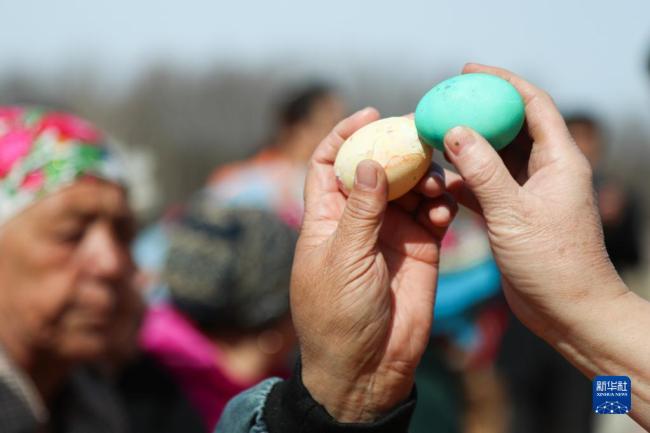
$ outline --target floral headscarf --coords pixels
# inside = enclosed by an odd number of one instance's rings
[[[81,177],[90,176],[118,183],[124,183],[121,168],[114,154],[109,151],[105,138],[100,131],[86,121],[67,113],[50,111],[40,108],[12,106],[0,106],[0,225],[31,204],[49,194],[69,185]]]

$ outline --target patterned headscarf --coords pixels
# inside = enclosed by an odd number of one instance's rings
[[[41,108],[13,106],[0,106],[0,225],[36,201],[71,184],[80,177],[90,176],[118,183],[123,183],[122,169],[114,154],[109,151],[105,138],[100,131],[86,121],[67,113],[51,111]]]

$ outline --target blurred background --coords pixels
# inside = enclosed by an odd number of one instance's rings
[[[321,3],[291,1],[261,2],[118,0],[107,2],[62,0],[50,5],[37,0],[2,3],[3,28],[0,43],[0,100],[4,102],[43,102],[79,112],[109,131],[124,144],[137,168],[137,175],[152,180],[138,183],[136,206],[142,218],[149,218],[200,185],[216,164],[249,155],[263,144],[272,127],[273,103],[291,86],[314,79],[327,81],[339,89],[350,110],[373,104],[386,116],[413,111],[418,100],[435,82],[458,73],[467,60],[511,68],[550,92],[563,110],[587,109],[602,118],[608,129],[607,165],[631,182],[643,182],[650,114],[650,85],[645,68],[650,42],[650,28],[646,18],[650,5],[644,0],[623,0],[615,5],[604,1],[571,1],[520,2],[515,0],[444,2],[412,1],[393,2],[361,0],[353,2],[337,0]]]
[[[115,0],[110,2],[63,0],[54,2],[1,0],[2,30],[0,40],[0,104],[36,103],[78,113],[107,131],[119,144],[129,170],[132,202],[140,227],[148,227],[175,205],[187,201],[220,165],[250,157],[271,143],[278,126],[278,106],[297,88],[312,83],[326,83],[340,97],[347,113],[372,104],[386,116],[412,112],[421,96],[440,80],[458,74],[466,61],[498,65],[515,71],[549,92],[565,114],[576,122],[576,134],[585,133],[587,142],[597,130],[598,154],[594,164],[603,180],[602,213],[620,226],[635,227],[631,232],[614,231],[615,247],[624,252],[620,269],[631,287],[648,298],[650,291],[645,223],[650,201],[647,177],[650,158],[650,4],[647,0],[522,2],[517,0],[440,2],[405,0],[398,2],[371,0],[313,2],[278,0],[271,2]],[[473,358],[458,354],[458,347],[472,351],[456,331],[451,332],[458,343],[439,357],[432,355],[430,366],[444,358],[445,367],[440,367],[427,383],[439,383],[436,375],[448,368],[463,372],[461,406],[465,407],[465,432],[510,431],[508,420],[518,408],[512,405],[500,373],[472,375]],[[506,325],[490,302],[477,322],[499,325],[490,347],[490,360],[478,364],[498,365],[498,357],[516,358],[520,355],[503,355],[501,341]],[[632,432],[637,428],[625,417],[600,417],[591,431]],[[631,221],[624,218],[628,208],[632,208]],[[484,396],[476,390],[493,389]],[[514,349],[523,347],[515,337]]]

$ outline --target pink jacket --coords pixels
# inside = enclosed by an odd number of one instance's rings
[[[227,402],[236,395],[257,383],[257,381],[246,383],[236,381],[226,375],[222,368],[223,356],[216,344],[203,335],[187,318],[171,306],[163,304],[151,307],[146,315],[141,329],[140,342],[142,349],[151,355],[170,372],[201,416],[209,431],[213,430]]]

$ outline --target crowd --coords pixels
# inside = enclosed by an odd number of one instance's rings
[[[216,168],[199,191],[139,232],[129,204],[123,166],[106,134],[74,114],[33,106],[0,106],[0,432],[274,433],[307,432],[590,432],[593,427],[590,378],[598,374],[626,374],[632,378],[634,402],[631,415],[641,426],[650,427],[645,323],[650,322],[650,305],[628,290],[618,274],[641,263],[643,219],[634,194],[602,171],[606,133],[599,120],[587,113],[561,115],[548,95],[520,77],[499,68],[468,64],[464,71],[499,75],[514,84],[526,103],[526,131],[499,156],[484,139],[468,128],[454,128],[445,136],[446,162],[434,163],[415,189],[399,200],[386,203],[386,176],[379,165],[365,160],[357,168],[354,188],[347,197],[340,191],[332,167],[338,148],[352,133],[380,116],[370,107],[347,117],[342,95],[320,83],[298,89],[279,106],[276,131],[262,151],[247,159]]]

